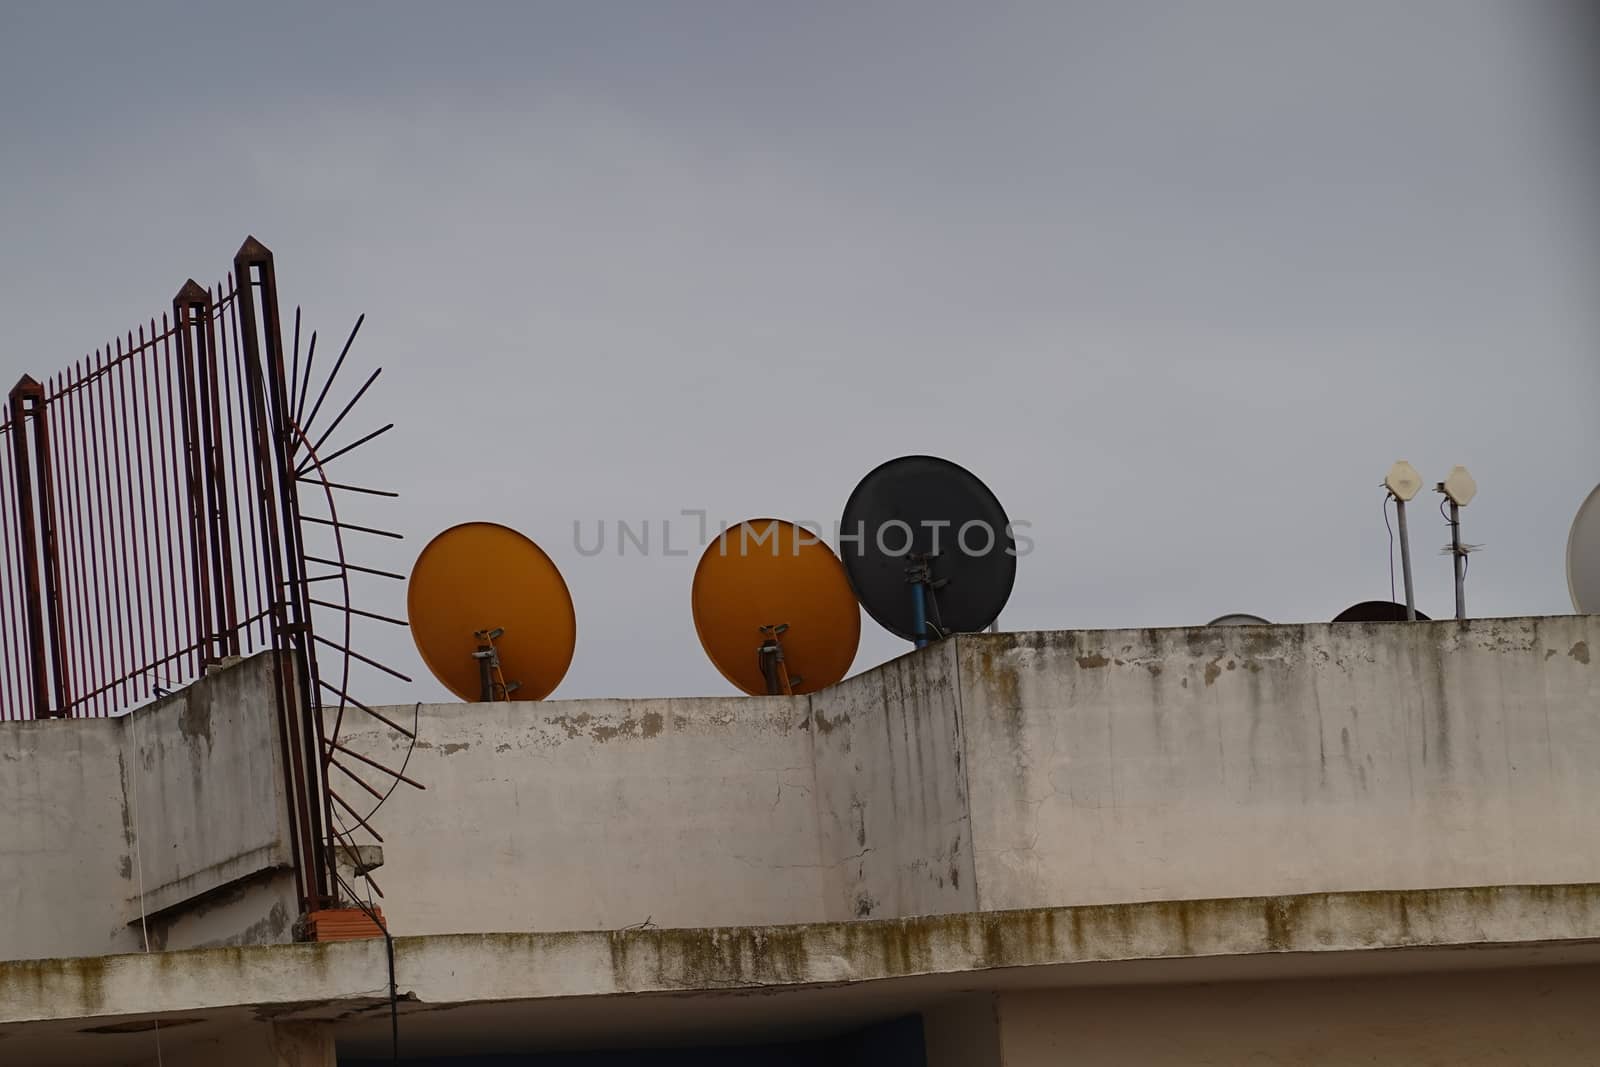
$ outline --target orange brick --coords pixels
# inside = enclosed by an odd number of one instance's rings
[[[311,911],[307,917],[307,928],[310,940],[320,942],[342,941],[378,937],[382,937],[386,925],[380,908],[373,908],[377,921],[360,908],[340,908]]]

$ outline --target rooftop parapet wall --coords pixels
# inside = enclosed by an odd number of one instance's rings
[[[289,941],[297,907],[289,869],[290,849],[282,787],[272,675],[276,660],[265,653],[216,672],[173,695],[118,718],[33,720],[0,723],[0,959],[97,955],[142,950],[141,914],[147,916],[153,948]]]
[[[977,910],[957,669],[957,641],[947,641],[851,678],[811,697],[812,742],[817,774],[816,810],[827,876],[822,911],[826,920],[961,912]]]
[[[898,659],[811,697],[744,697],[435,705],[384,709],[395,722],[419,721],[419,740],[405,772],[427,786],[426,791],[397,790],[374,819],[384,837],[383,908],[393,930],[405,934],[610,928],[646,923],[661,926],[786,923],[964,911],[976,907],[952,642]],[[376,722],[341,738],[342,744],[395,767],[405,758],[406,739]]]
[[[405,772],[427,788],[396,790],[374,819],[384,837],[383,910],[394,931],[406,933],[583,928],[817,920],[824,873],[819,850],[807,698],[600,700],[409,706],[386,709],[384,715],[407,726],[417,717],[419,738]],[[406,739],[375,721],[352,730],[348,721],[340,744],[396,767],[405,759]]]
[[[1600,617],[1575,616],[1438,622],[1100,631],[962,636],[958,648],[980,904],[988,909],[1264,894],[1600,881],[1600,661]]]
[[[1504,884],[1600,882],[1600,617],[1555,617],[1405,624],[1245,627],[963,635],[872,669],[815,696],[447,705],[420,708],[421,739],[408,770],[428,791],[397,790],[376,820],[385,840],[384,911],[399,934],[792,923],[1133,901]],[[89,955],[138,949],[140,866],[154,947],[287,940],[293,917],[270,656],[247,660],[124,719],[0,723],[0,958]],[[344,740],[391,763],[403,739],[382,727]],[[412,705],[387,713],[409,723]]]
[[[423,706],[421,742],[408,770],[428,791],[398,790],[376,820],[386,838],[385,913],[402,933],[793,922],[1148,900],[1493,884],[1599,882],[1600,668],[1600,619],[1559,617],[1406,624],[1239,627],[964,635],[882,665],[808,698],[711,698]],[[402,739],[380,728],[346,742],[389,760]],[[409,723],[412,706],[386,712]]]

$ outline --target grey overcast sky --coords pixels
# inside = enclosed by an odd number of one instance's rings
[[[832,524],[860,475],[907,451],[946,455],[982,476],[1035,539],[1001,624],[1008,629],[1194,624],[1234,610],[1282,621],[1320,620],[1390,589],[1379,479],[1394,458],[1409,458],[1431,483],[1462,462],[1481,486],[1465,518],[1472,614],[1568,613],[1563,556],[1569,520],[1600,475],[1600,266],[1592,41],[1572,6],[1545,2],[648,3],[27,4],[0,4],[0,372],[47,374],[167,305],[184,278],[218,279],[247,232],[276,251],[283,299],[329,339],[368,314],[353,360],[387,369],[363,406],[365,424],[399,423],[340,473],[401,490],[403,500],[360,511],[407,534],[362,558],[404,570],[431,535],[459,520],[499,520],[539,540],[563,569],[578,606],[579,651],[557,697],[728,693],[697,645],[687,598],[695,557],[661,554],[661,523],[671,519],[674,550],[699,533],[681,509],[706,509],[713,522],[771,514]],[[1446,529],[1428,493],[1412,511],[1420,606],[1438,618],[1452,611]],[[418,678],[411,687],[373,679],[362,692],[388,702],[442,697],[403,633],[372,630],[363,644]],[[615,554],[616,520],[652,524],[651,554]],[[905,649],[867,621],[857,671]],[[573,523],[609,525],[608,552],[589,559],[574,548]],[[364,591],[368,607],[403,613],[399,586]]]

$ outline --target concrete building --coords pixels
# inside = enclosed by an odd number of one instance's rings
[[[1600,619],[1576,616],[1439,622],[960,635],[809,696],[408,706],[384,714],[421,727],[406,770],[428,790],[396,792],[380,813],[382,908],[394,938],[295,944],[295,908],[267,658],[249,660],[122,719],[0,723],[0,1060],[7,1064],[335,1065],[388,1062],[394,1030],[410,1064],[859,1064],[995,1067],[1132,1064],[1593,1064],[1600,1058]],[[345,737],[354,750],[392,762],[410,743],[384,728]]]

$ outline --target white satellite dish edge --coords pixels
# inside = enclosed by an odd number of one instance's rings
[[[1570,529],[1566,553],[1566,570],[1570,597],[1575,611],[1581,614],[1600,614],[1600,485],[1596,485],[1580,507]]]

